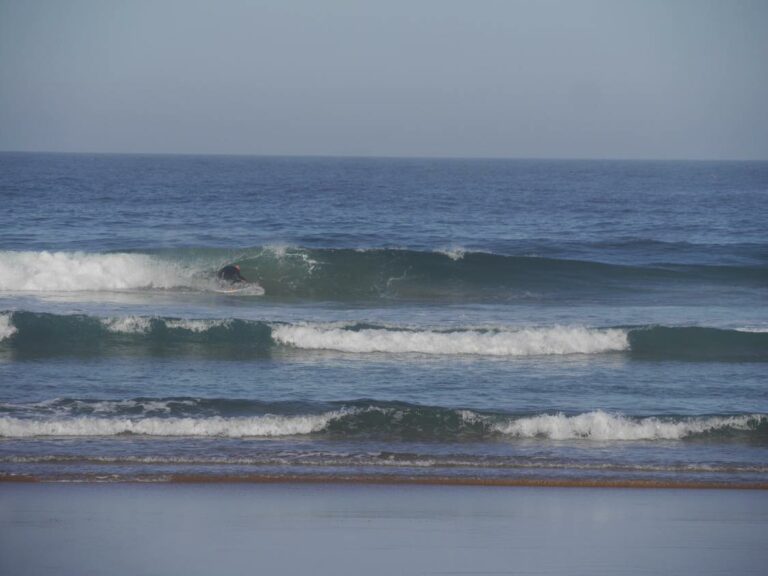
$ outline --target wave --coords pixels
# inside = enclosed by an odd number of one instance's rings
[[[17,332],[17,328],[12,324],[11,319],[11,314],[7,313],[2,313],[0,316],[0,342],[9,338]]]
[[[272,337],[278,343],[302,349],[321,350],[332,350],[355,353],[407,353],[457,355],[510,356],[584,354],[627,350],[627,332],[617,329],[594,329],[578,327],[526,328],[512,331],[488,330],[466,330],[452,331],[387,329],[378,327],[357,329],[304,325],[283,325],[273,328]]]
[[[110,436],[131,434],[135,435],[169,437],[227,437],[234,438],[283,436],[309,434],[323,429],[333,415],[311,415],[290,417],[266,415],[252,418],[176,418],[168,419],[156,418],[128,419],[124,418],[116,419],[81,417],[64,420],[31,420],[8,417],[0,417],[0,437],[23,438],[44,436],[65,437]]]
[[[146,254],[116,253],[50,252],[24,252],[2,251],[0,255],[0,290],[18,292],[120,291],[146,289],[169,289],[196,285],[196,270],[179,262],[171,262]]]
[[[768,332],[747,331],[704,327],[676,327],[655,326],[646,328],[630,330],[628,334],[628,342],[633,355],[637,357],[662,358],[666,357],[696,360],[718,359],[729,360],[748,360],[763,361],[768,360]]]
[[[620,294],[667,285],[699,286],[704,283],[733,287],[764,288],[768,281],[768,268],[761,266],[711,266],[697,265],[634,266],[575,260],[472,252],[456,248],[432,252],[391,249],[313,249],[282,247],[258,247],[239,251],[218,249],[181,249],[141,253],[32,252],[0,251],[0,291],[28,293],[170,290],[213,291],[220,287],[215,278],[216,271],[225,264],[238,262],[245,277],[260,282],[269,297],[338,300],[362,299],[497,300],[535,299],[555,295]]]
[[[547,414],[513,420],[495,425],[495,429],[503,435],[521,438],[533,438],[542,437],[555,440],[585,439],[602,441],[663,440],[676,440],[716,433],[761,431],[768,420],[768,416],[756,414],[723,417],[719,416],[676,419],[655,417],[635,418],[598,411],[571,416],[560,414]]]
[[[332,351],[351,354],[465,355],[499,357],[555,356],[578,354],[626,353],[637,359],[680,359],[697,360],[768,361],[768,332],[746,331],[705,327],[674,327],[660,326],[599,328],[579,326],[559,326],[445,329],[351,323],[287,323],[237,319],[192,319],[142,316],[100,317],[15,311],[0,313],[0,354],[11,354],[19,357],[57,355],[193,355],[223,357],[258,357],[281,351]]]
[[[274,346],[269,325],[263,322],[234,319],[215,320],[131,316],[106,318],[84,315],[63,315],[16,311],[3,314],[8,318],[4,338],[0,339],[0,351],[20,357],[83,355],[190,355],[232,357],[265,355]]]
[[[145,399],[124,401],[70,400],[63,399],[31,405],[1,405],[0,410],[0,437],[11,438],[56,437],[82,437],[136,435],[151,437],[210,437],[233,438],[320,435],[341,439],[379,439],[460,441],[541,439],[554,441],[577,440],[606,442],[621,441],[661,441],[694,439],[768,441],[768,414],[748,414],[689,416],[652,416],[636,417],[597,410],[578,414],[550,413],[519,415],[371,400],[307,404],[300,407],[295,403],[267,403],[245,400],[187,399]],[[240,415],[231,415],[235,407]]]

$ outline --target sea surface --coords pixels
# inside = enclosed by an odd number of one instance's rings
[[[0,158],[0,479],[27,478],[58,481],[304,479],[518,483],[768,486],[768,162],[669,162],[316,158],[1,153]],[[244,276],[262,286],[225,294],[215,272],[226,264],[240,264]]]

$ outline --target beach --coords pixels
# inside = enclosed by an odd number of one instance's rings
[[[0,231],[0,571],[4,574],[608,574],[756,574],[764,572],[768,497],[768,332],[764,193],[768,163],[728,163],[228,157],[0,153],[0,190],[16,218]],[[223,286],[217,272],[235,264],[251,286]],[[711,210],[726,194],[731,200],[722,210]]]
[[[81,574],[141,575],[268,574],[533,574],[570,575],[701,574],[763,574],[768,556],[765,533],[768,528],[768,492],[744,490],[628,489],[426,486],[254,483],[208,484],[38,484],[2,483],[0,491],[0,573],[26,575]]]
[[[509,0],[501,2],[196,1],[0,0],[0,576],[478,575],[567,576],[747,576],[768,574],[768,116],[767,1]]]

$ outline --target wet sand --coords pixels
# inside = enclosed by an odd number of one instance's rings
[[[701,489],[477,487],[461,486],[294,483],[52,484],[1,483],[0,488],[0,575],[106,574],[111,575],[386,574],[764,574],[768,558],[768,494],[764,491]]]
[[[680,478],[659,478],[565,477],[531,476],[524,477],[420,475],[382,474],[369,473],[363,474],[339,475],[334,473],[306,474],[268,474],[256,473],[234,474],[133,474],[121,476],[114,474],[75,473],[69,474],[58,472],[51,475],[40,475],[0,474],[0,483],[95,483],[112,482],[145,484],[150,483],[193,484],[356,484],[369,485],[511,487],[550,488],[625,488],[670,489],[768,490],[768,483],[738,479],[721,480]]]

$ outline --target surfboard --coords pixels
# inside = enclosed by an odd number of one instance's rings
[[[213,289],[213,291],[220,294],[239,295],[262,296],[265,292],[263,287],[256,283],[248,283],[241,285],[237,285],[230,287]]]

